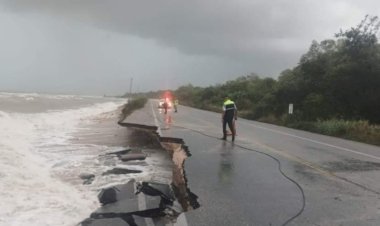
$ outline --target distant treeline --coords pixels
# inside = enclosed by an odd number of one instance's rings
[[[120,97],[122,97],[127,98],[125,97],[135,98],[144,97],[146,98],[157,99],[161,98],[162,94],[168,90],[159,90],[157,91],[141,92],[127,93]],[[173,90],[172,92],[174,92]]]
[[[175,92],[181,103],[209,110],[220,110],[224,95],[228,95],[235,101],[239,109],[239,114],[247,118],[258,120],[268,118],[275,120],[287,120],[288,114],[288,107],[291,102],[294,106],[294,113],[292,117],[302,121],[311,121],[332,119],[353,120],[367,120],[372,123],[380,123],[380,47],[376,35],[380,24],[377,17],[367,17],[358,26],[346,31],[341,31],[335,35],[335,39],[324,40],[320,42],[313,41],[308,52],[302,56],[298,64],[295,68],[283,71],[277,80],[270,78],[260,78],[255,75],[244,76],[220,85],[211,86],[204,88],[188,85],[178,88]]]
[[[292,69],[288,69],[282,72],[277,80],[272,78],[261,78],[253,73],[222,84],[206,87],[197,87],[190,84],[180,87],[173,92],[181,104],[187,105],[202,109],[220,112],[224,96],[229,96],[236,104],[239,110],[238,116],[245,118],[278,124],[325,134],[347,138],[370,143],[380,145],[380,126],[375,124],[380,124],[380,48],[376,34],[379,29],[380,23],[378,17],[367,16],[357,27],[335,34],[335,38],[319,42],[313,41],[308,52],[302,56],[297,66]],[[144,93],[144,96],[151,98],[159,98],[163,91]],[[293,115],[288,114],[289,103],[294,105]]]

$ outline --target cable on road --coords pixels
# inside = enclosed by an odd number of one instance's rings
[[[277,163],[279,172],[281,173],[281,175],[295,185],[299,190],[301,194],[302,198],[302,206],[300,210],[293,216],[291,217],[282,224],[282,226],[285,226],[298,217],[302,214],[305,208],[306,200],[305,196],[304,191],[300,184],[285,173],[282,169],[282,165],[280,160],[274,156],[270,154],[250,148],[234,143],[235,146],[246,150],[255,152],[266,156],[272,159]],[[204,132],[185,127],[172,125],[172,127],[174,127],[188,130],[202,135],[208,137],[212,138],[220,140],[218,139],[220,138],[204,133]],[[230,141],[226,141],[224,142],[228,142]]]

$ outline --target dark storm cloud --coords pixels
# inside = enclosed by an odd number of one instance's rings
[[[289,66],[294,66],[300,56],[307,48],[313,39],[333,37],[333,32],[337,32],[340,27],[336,22],[345,18],[344,11],[341,16],[338,11],[347,6],[347,1],[310,1],[305,0],[287,1],[282,0],[270,1],[238,0],[230,1],[212,0],[179,1],[175,0],[167,1],[153,1],[141,0],[137,1],[119,0],[106,1],[102,0],[9,0],[4,2],[12,10],[19,12],[31,12],[36,11],[57,14],[75,20],[79,20],[101,28],[153,40],[163,46],[173,47],[186,54],[199,55],[208,55],[227,58],[252,64],[257,72],[266,73],[274,75]]]
[[[0,89],[25,90],[53,91],[91,93],[124,93],[128,87],[130,78],[134,76],[134,84],[142,91],[173,88],[189,83],[204,86],[220,83],[253,72],[263,76],[277,77],[282,70],[296,66],[301,55],[307,52],[312,40],[320,41],[332,37],[340,28],[347,29],[359,23],[366,14],[380,15],[380,2],[373,0],[271,0],[194,0],[188,1],[166,0],[0,0],[0,26],[2,30],[0,37],[0,59],[3,65],[0,69],[1,82]]]

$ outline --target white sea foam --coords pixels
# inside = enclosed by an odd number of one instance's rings
[[[30,93],[20,93],[4,92],[0,92],[0,98],[12,98],[17,97],[15,98],[20,98],[24,99],[28,101],[34,100],[37,98],[43,98],[56,100],[69,99],[74,99],[93,98],[98,98],[101,96],[92,96],[72,95],[63,95],[65,94],[59,95],[48,94]]]
[[[74,225],[89,215],[98,205],[95,194],[88,191],[85,186],[76,186],[59,177],[61,172],[64,177],[65,171],[55,171],[55,169],[64,169],[65,167],[83,164],[83,159],[87,158],[91,161],[97,161],[86,152],[81,153],[81,149],[87,148],[70,146],[68,141],[80,122],[84,122],[93,116],[115,109],[123,103],[109,102],[83,108],[70,110],[31,114],[9,113],[0,111],[0,198],[1,202],[0,215],[0,226],[36,225],[40,226],[51,225]],[[71,151],[77,151],[76,155],[67,155]],[[103,147],[91,147],[92,150],[96,149],[103,150]]]
[[[40,94],[36,93],[20,93],[4,92],[0,92],[0,98],[18,97],[27,98],[34,98],[40,96]]]

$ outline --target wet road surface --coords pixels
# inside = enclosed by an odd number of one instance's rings
[[[162,136],[183,138],[192,156],[186,160],[185,167],[189,187],[199,198],[201,207],[185,214],[187,225],[380,225],[380,172],[380,148],[378,147],[286,128],[242,119],[237,120],[237,136],[235,142],[217,140],[222,136],[220,114],[179,106],[178,114],[170,111],[166,115],[158,108],[153,100],[148,103],[145,110],[151,109],[158,125]]]
[[[164,149],[169,150],[174,165],[172,186],[178,202],[182,204],[182,210],[169,222],[152,221],[148,224],[146,218],[136,225],[273,225],[380,225],[380,173],[380,151],[379,147],[277,126],[241,119],[237,121],[237,136],[235,142],[219,140],[222,135],[220,114],[179,106],[177,114],[171,110],[166,114],[157,107],[158,103],[152,99],[144,108],[135,112],[120,124],[148,131],[154,131]],[[136,224],[140,218],[136,218]]]

